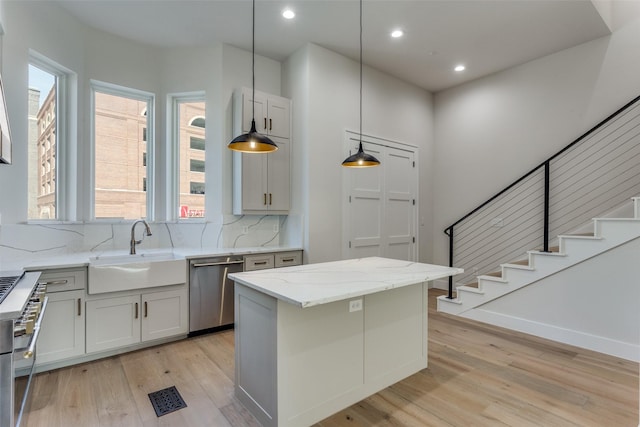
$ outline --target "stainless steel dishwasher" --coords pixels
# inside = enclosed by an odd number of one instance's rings
[[[234,322],[234,282],[228,278],[228,274],[243,271],[243,256],[227,256],[194,260],[190,261],[190,283],[189,287],[190,315],[189,330],[190,334],[201,333],[232,327]]]

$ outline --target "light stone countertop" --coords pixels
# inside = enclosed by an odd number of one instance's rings
[[[123,256],[128,256],[128,250],[113,250],[111,251],[95,251],[79,252],[49,256],[26,257],[9,261],[0,261],[0,271],[15,271],[19,270],[34,271],[53,269],[87,267],[92,258]],[[186,260],[216,256],[243,254],[252,254],[276,252],[296,251],[303,249],[296,247],[273,247],[216,248],[164,248],[146,249],[138,248],[137,255],[145,254],[152,255],[172,253],[177,260],[183,258]]]
[[[235,281],[273,297],[304,308],[352,298],[442,278],[462,273],[464,269],[376,257],[365,258],[295,266],[283,268],[230,274],[229,277]]]

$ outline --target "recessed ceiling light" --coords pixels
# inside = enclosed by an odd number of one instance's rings
[[[288,8],[284,10],[283,9],[282,16],[286,19],[293,19],[295,16],[295,12],[292,10]]]
[[[404,33],[403,32],[402,30],[398,29],[395,30],[391,32],[391,37],[396,38],[402,37]]]
[[[454,69],[454,71],[459,72],[461,72],[465,70],[467,68],[463,65],[457,65]]]

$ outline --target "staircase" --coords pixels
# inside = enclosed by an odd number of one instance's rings
[[[559,272],[591,258],[595,257],[632,240],[640,238],[640,197],[632,197],[629,212],[632,212],[629,218],[596,218],[592,220],[593,231],[589,232],[558,236],[558,246],[549,247],[549,251],[535,250],[528,251],[525,259],[500,264],[500,270],[477,276],[477,281],[456,287],[456,297],[440,296],[437,301],[438,311],[455,315],[459,315]]]

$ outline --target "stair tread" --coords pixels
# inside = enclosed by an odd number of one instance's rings
[[[502,271],[494,271],[496,272],[492,272],[484,274],[483,274],[484,276],[501,277],[502,277]]]
[[[528,266],[529,264],[529,260],[527,259],[523,260],[521,260],[509,262],[508,264],[519,265],[524,265]]]

